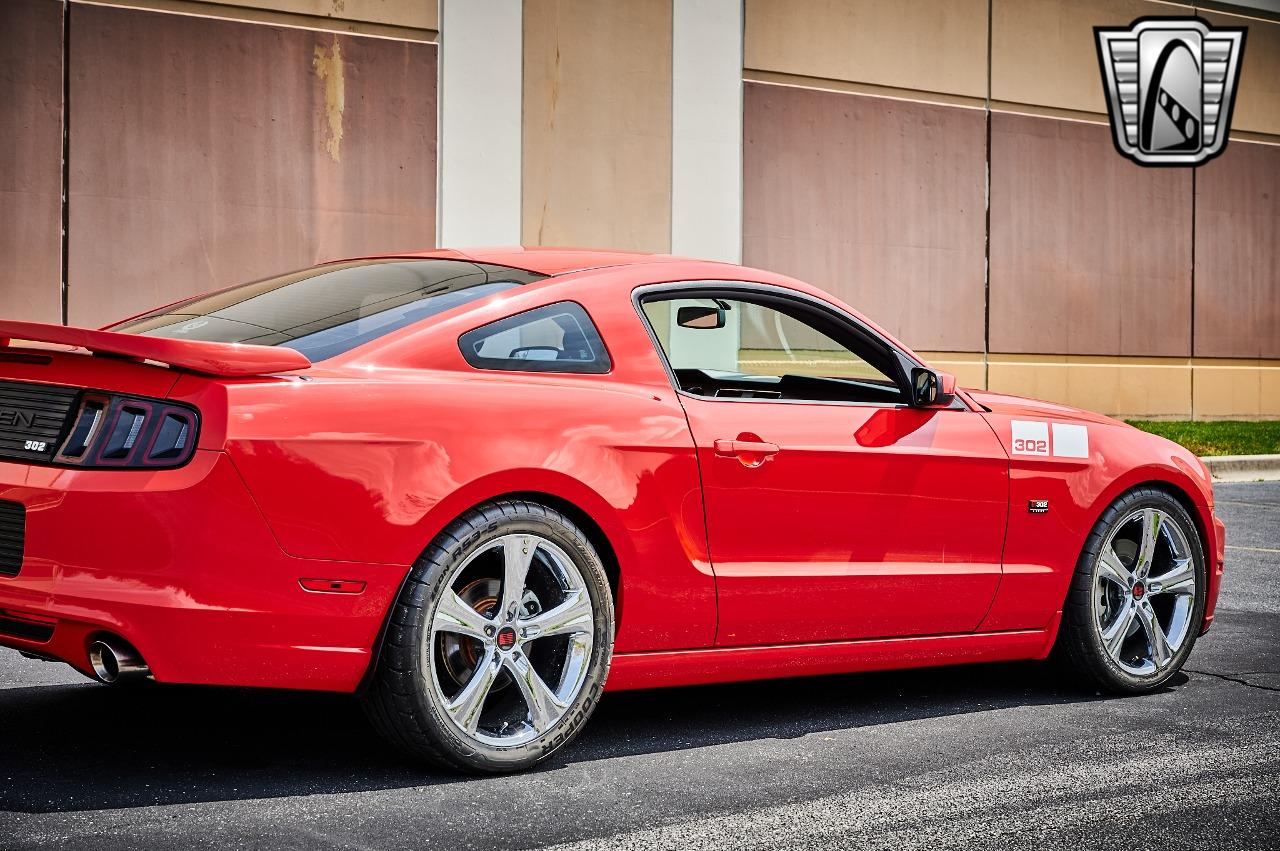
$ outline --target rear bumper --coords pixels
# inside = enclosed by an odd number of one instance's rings
[[[0,462],[0,499],[22,502],[26,510],[25,556],[17,577],[0,576],[0,645],[63,660],[89,675],[87,647],[98,634],[122,637],[139,651],[158,681],[348,691],[355,690],[368,666],[382,620],[408,568],[404,566],[293,558],[282,551],[226,454],[202,449],[185,468],[163,471],[68,470]],[[318,593],[299,586],[303,579],[353,580],[364,585],[361,593]]]

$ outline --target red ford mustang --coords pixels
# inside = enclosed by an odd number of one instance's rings
[[[124,679],[359,692],[373,724],[404,750],[466,771],[509,771],[533,765],[579,733],[604,690],[1060,655],[1091,686],[1127,694],[1155,689],[1176,673],[1211,620],[1222,569],[1224,539],[1205,466],[1181,447],[1104,417],[1049,403],[961,389],[859,313],[813,287],[779,275],[725,264],[634,254],[556,250],[439,251],[337,262],[179,302],[99,331],[0,321],[0,643],[110,682]]]

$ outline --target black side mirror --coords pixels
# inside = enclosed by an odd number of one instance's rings
[[[929,407],[936,403],[938,391],[938,384],[937,375],[930,370],[922,368],[915,368],[912,374],[912,405],[918,407]]]
[[[918,367],[912,370],[912,405],[916,407],[944,407],[951,404],[955,393],[955,378],[947,373],[938,373],[928,368]]]
[[[677,325],[682,328],[699,329],[716,329],[724,327],[726,323],[726,313],[723,308],[693,305],[679,307],[677,313]]]

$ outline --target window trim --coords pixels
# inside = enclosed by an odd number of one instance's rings
[[[501,317],[470,329],[460,334],[456,341],[460,355],[471,368],[488,372],[556,374],[606,375],[613,371],[613,359],[599,326],[582,303],[569,299],[563,299],[533,307]],[[573,317],[580,321],[584,319],[600,348],[599,359],[590,362],[549,360],[529,360],[523,361],[505,358],[484,358],[468,350],[464,340],[469,336],[501,324],[510,323],[510,327],[493,332],[502,333],[520,325],[519,317],[540,311],[548,311],[557,307],[575,309],[582,315]],[[512,368],[509,364],[520,364],[520,368]]]
[[[664,348],[643,308],[644,301],[658,295],[737,298],[743,295],[762,297],[762,304],[771,301],[789,301],[800,305],[805,309],[826,314],[831,320],[846,326],[857,336],[872,346],[881,348],[894,362],[897,374],[889,377],[894,381],[905,400],[911,399],[907,377],[913,367],[925,366],[872,330],[854,316],[823,300],[802,292],[770,284],[728,280],[697,280],[652,284],[635,288],[632,293],[633,306],[659,357],[672,388],[678,395],[703,402],[843,406],[893,409],[912,407],[908,401],[894,403],[765,398],[711,397],[693,394],[681,388]]]

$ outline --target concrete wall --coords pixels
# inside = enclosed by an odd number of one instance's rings
[[[1163,417],[1280,417],[1280,24],[1150,0],[997,0],[896,2],[892,0],[746,0],[745,58],[744,251],[746,262],[801,276],[841,294],[970,385],[1049,398],[1115,414]],[[1147,169],[1117,156],[1110,138],[1091,27],[1127,24],[1139,16],[1202,13],[1215,23],[1250,27],[1232,140],[1224,157],[1197,169]]]
[[[589,245],[662,252],[670,249],[671,161],[671,35],[672,9],[670,0],[632,0],[622,3],[593,0],[524,0],[524,100],[523,243],[531,245]]]
[[[0,161],[0,313],[94,325],[171,298],[339,255],[427,247],[442,233],[451,241],[604,246],[737,259],[814,281],[853,303],[968,385],[1041,396],[1116,414],[1167,417],[1280,417],[1280,22],[1151,0],[134,0],[8,0],[0,6],[0,46],[1,130],[9,146]],[[1230,145],[1223,157],[1197,169],[1144,169],[1115,154],[1109,136],[1091,27],[1126,24],[1141,15],[1192,14],[1250,28]]]
[[[0,310],[7,316],[98,326],[186,296],[337,257],[434,246],[436,225],[436,47],[427,28],[435,24],[434,3],[358,0],[334,4],[317,0],[233,3],[198,9],[229,14],[190,14],[196,3],[156,3],[154,9],[52,0],[18,0],[0,5],[0,92],[4,97],[0,190],[7,210],[0,232]],[[350,35],[345,21],[328,26],[335,7],[352,20],[396,28],[399,38]],[[239,16],[264,10],[278,16],[268,23]]]
[[[331,259],[435,244],[435,45],[108,7],[75,5],[70,12],[69,323],[90,326],[200,292]]]

